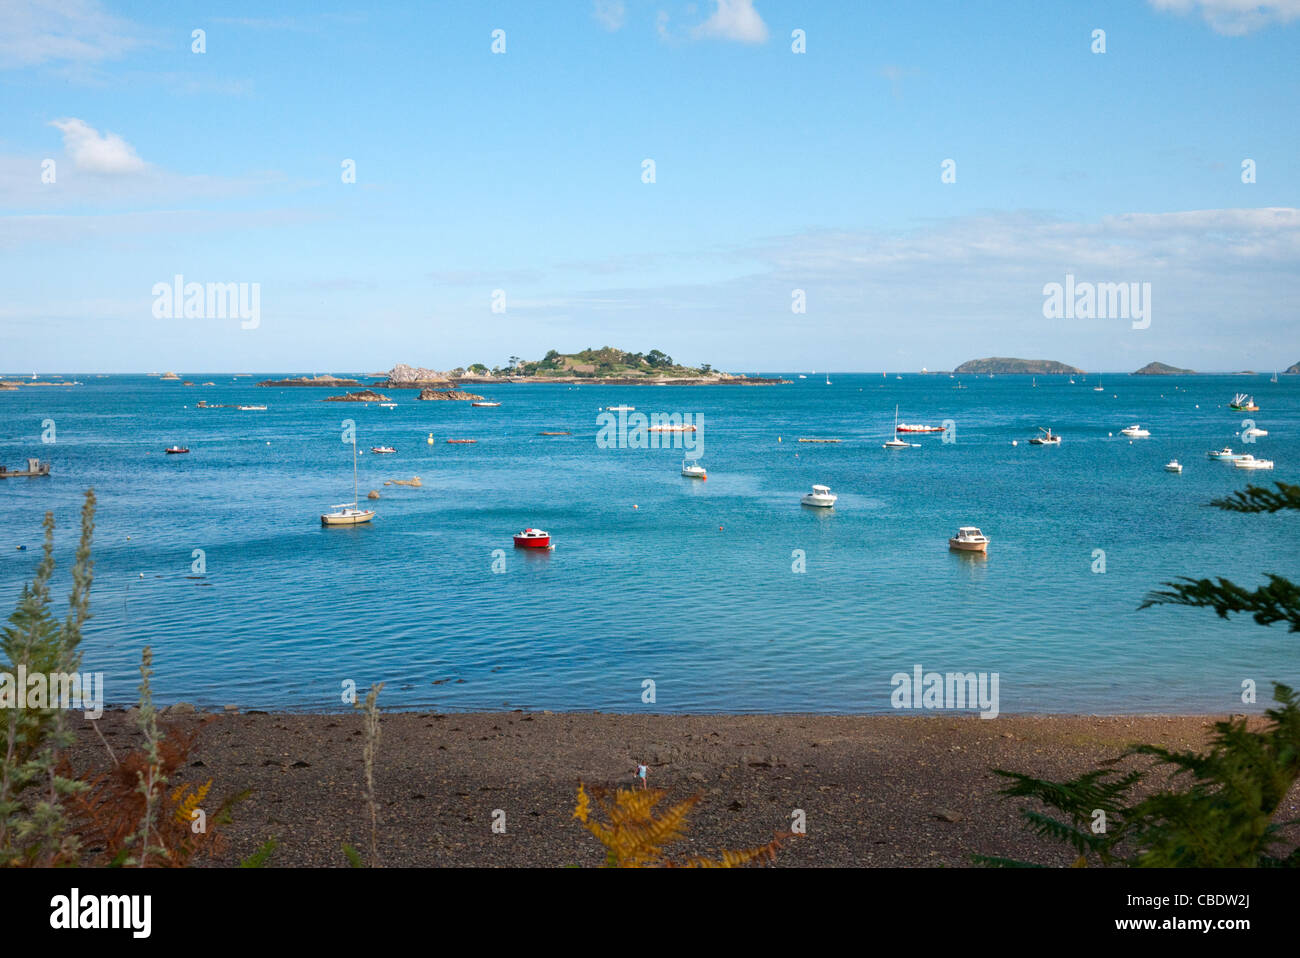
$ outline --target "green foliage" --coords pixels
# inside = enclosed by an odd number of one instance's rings
[[[262,845],[251,855],[241,861],[239,868],[260,868],[265,867],[270,857],[278,846],[278,840],[273,837]]]
[[[1274,706],[1254,728],[1246,717],[1216,722],[1207,751],[1177,751],[1154,745],[1132,745],[1121,758],[1145,757],[1153,760],[1150,769],[1124,772],[1111,768],[1096,769],[1069,781],[1059,783],[1005,770],[993,770],[1012,781],[1001,794],[1034,799],[1057,815],[1022,807],[1021,814],[1035,834],[1070,845],[1079,856],[1075,864],[1124,865],[1142,867],[1300,867],[1300,847],[1278,849],[1285,840],[1282,829],[1299,821],[1275,821],[1278,811],[1300,776],[1300,698],[1286,685],[1274,684]],[[1288,579],[1270,573],[1267,584],[1251,592],[1225,579],[1183,579],[1147,596],[1140,607],[1180,605],[1213,609],[1221,618],[1247,612],[1262,626],[1285,621],[1292,632],[1300,631],[1300,589]],[[1277,491],[1252,486],[1212,505],[1230,511],[1255,514],[1300,509],[1300,487],[1277,482]],[[1005,867],[1026,864],[1005,859],[981,858],[983,864]],[[1147,788],[1149,771],[1168,773],[1155,788]],[[1104,813],[1104,829],[1095,829],[1099,811]]]
[[[360,854],[355,847],[345,842],[342,845],[342,849],[350,867],[355,868],[364,868],[365,864]]]
[[[14,701],[1,710],[6,733],[6,749],[0,757],[0,865],[56,865],[74,862],[80,849],[77,836],[70,831],[64,809],[65,798],[85,789],[83,783],[60,773],[62,753],[75,739],[66,725],[65,711],[49,700],[42,704],[57,707],[27,707],[26,689],[17,688],[17,669],[24,666],[27,675],[71,674],[79,671],[82,629],[89,616],[89,594],[93,578],[90,550],[93,536],[95,496],[92,489],[87,491],[81,515],[81,536],[74,564],[68,613],[61,623],[50,613],[50,582],[55,566],[53,551],[54,518],[47,512],[43,521],[44,537],[43,554],[32,582],[23,588],[16,608],[0,634],[0,652],[5,657],[0,667],[0,682],[12,690]]]

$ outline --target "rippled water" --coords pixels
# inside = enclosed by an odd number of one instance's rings
[[[99,498],[93,602],[83,668],[105,672],[111,702],[133,700],[141,646],[154,646],[158,700],[275,709],[339,708],[341,681],[387,682],[382,701],[391,707],[764,712],[890,710],[891,675],[920,663],[926,670],[999,672],[1002,711],[1084,712],[1241,710],[1241,681],[1299,680],[1296,636],[1192,609],[1136,609],[1145,593],[1175,575],[1224,575],[1253,588],[1268,571],[1299,577],[1296,515],[1242,516],[1204,507],[1206,502],[1255,481],[1296,481],[1300,463],[1300,377],[1104,377],[1105,393],[1063,378],[834,375],[777,387],[495,386],[483,389],[501,408],[415,401],[413,391],[389,391],[398,408],[320,402],[328,390],[256,388],[252,379],[197,374],[194,388],[145,377],[80,377],[84,386],[0,392],[0,459],[13,469],[29,454],[53,461],[52,478],[0,480],[0,590],[9,605],[39,559],[41,513],[52,508],[59,522],[60,605],[73,550],[81,491],[93,485]],[[623,403],[648,411],[703,414],[707,483],[680,478],[680,451],[597,448],[597,408]],[[361,490],[381,490],[373,525],[322,530],[318,514],[351,496],[350,447],[339,441],[341,420],[355,418],[360,448],[391,443],[397,455],[360,457]],[[956,422],[955,443],[919,436],[920,449],[884,451],[897,403],[904,422]],[[1253,391],[1268,437],[1242,447],[1229,397]],[[945,541],[959,524],[979,524],[993,541],[987,560],[949,553]],[[1247,473],[1204,456],[1225,443],[1277,461],[1274,473]],[[527,525],[550,530],[557,549],[543,556],[514,551],[509,535]],[[800,507],[798,497],[819,481],[841,496],[833,513]],[[1027,446],[1038,425],[1064,435],[1060,448]],[[266,412],[193,408],[197,403],[267,403]],[[382,487],[383,479],[421,475],[423,488]],[[1117,431],[1139,421],[1153,438],[1130,442]],[[840,436],[840,445],[797,444],[798,436]],[[642,703],[642,680],[655,680],[655,704]],[[193,575],[194,549],[205,551],[206,575]],[[804,550],[807,573],[792,573],[793,550]],[[54,420],[55,443],[40,443],[44,420]],[[190,456],[162,455],[173,441],[190,446]],[[505,549],[505,572],[493,573],[493,550]],[[1105,550],[1106,573],[1093,573],[1095,549]],[[1162,471],[1172,456],[1186,465],[1182,476]],[[477,445],[446,445],[445,437],[477,437]]]

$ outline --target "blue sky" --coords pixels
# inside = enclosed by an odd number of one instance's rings
[[[980,355],[1054,358],[1090,369],[1131,369],[1155,359],[1200,369],[1282,368],[1300,360],[1300,131],[1300,0],[1162,0],[1101,3],[798,3],[775,0],[559,0],[548,2],[309,3],[219,4],[14,0],[0,7],[0,362],[4,371],[380,370],[400,361],[439,368],[611,344],[735,370],[945,368]],[[1045,319],[1043,287],[1070,274],[1079,282],[1151,283],[1151,325],[1136,330],[1126,318]],[[228,318],[156,318],[152,288],[179,273],[189,282],[259,283],[261,315],[255,329]],[[791,312],[792,290],[805,291],[807,312]],[[341,163],[356,161],[356,183],[342,183]],[[791,51],[793,30],[805,31],[806,53]],[[205,53],[192,52],[193,30],[205,30]],[[493,30],[505,31],[505,53],[492,53]],[[1243,160],[1255,161],[1255,183],[1242,183]],[[643,160],[655,161],[655,182],[642,182]],[[505,312],[492,312],[493,290],[504,290]],[[940,179],[946,159],[955,161],[955,183]],[[43,161],[54,160],[55,182],[42,182]],[[1096,30],[1105,30],[1105,53],[1092,52]]]

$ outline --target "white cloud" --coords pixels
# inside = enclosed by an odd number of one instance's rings
[[[612,32],[620,29],[624,26],[626,19],[626,8],[623,0],[594,0],[593,17],[606,29]]]
[[[119,136],[112,133],[102,134],[76,117],[52,121],[50,125],[59,129],[63,134],[64,147],[76,168],[84,172],[116,175],[142,172],[148,168],[132,147]]]
[[[1148,0],[1157,9],[1184,14],[1198,11],[1215,32],[1225,35],[1239,36],[1275,23],[1287,23],[1300,18],[1300,0]]]
[[[754,0],[714,0],[715,6],[713,14],[703,23],[695,29],[695,36],[710,36],[743,43],[757,44],[764,43],[768,38],[768,29],[758,12],[753,7]]]
[[[97,0],[4,0],[0,5],[0,69],[25,67],[58,62],[87,63],[117,58],[141,44],[130,24],[107,13]]]

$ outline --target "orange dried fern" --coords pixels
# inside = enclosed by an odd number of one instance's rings
[[[667,794],[663,789],[626,790],[621,788],[613,791],[593,785],[589,790],[579,783],[574,817],[606,848],[606,867],[741,867],[756,862],[772,862],[776,851],[790,835],[786,833],[777,833],[771,842],[759,847],[740,851],[723,850],[717,859],[696,856],[679,862],[668,857],[664,850],[665,846],[684,837],[687,830],[687,815],[700,799],[698,794],[670,806],[656,814],[657,807]],[[593,796],[600,810],[608,820],[608,825],[594,819],[591,800]]]

